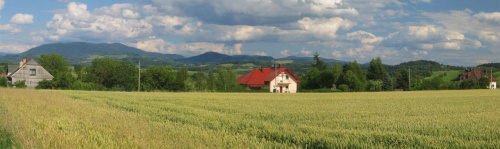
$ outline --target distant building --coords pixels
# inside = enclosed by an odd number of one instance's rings
[[[489,86],[486,88],[492,89],[496,89],[497,87],[497,83],[496,83],[498,80],[490,75],[487,71],[482,71],[478,69],[470,69],[472,70],[467,70],[464,72],[463,72],[458,76],[454,79],[451,81],[461,81],[474,80],[479,83],[478,81],[481,77],[485,77],[489,79],[490,81]]]
[[[54,77],[39,64],[35,61],[31,59],[31,60],[27,57],[27,58],[22,60],[19,65],[16,69],[9,67],[7,78],[10,82],[14,83],[20,81],[25,81],[26,87],[29,88],[34,88],[38,86],[38,82],[42,81],[43,80],[52,80]]]
[[[273,67],[268,67],[258,68],[253,70],[238,78],[239,84],[246,85],[247,89],[252,90],[258,90],[264,87],[269,87],[269,92],[273,92],[275,88],[277,92],[282,93],[297,93],[297,84],[302,82],[301,80],[286,67],[282,67],[280,65],[275,68]]]

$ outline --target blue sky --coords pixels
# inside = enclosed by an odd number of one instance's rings
[[[482,0],[478,1],[464,0],[335,0],[104,0],[0,0],[0,52],[19,53],[40,45],[50,43],[82,41],[96,43],[121,43],[147,51],[163,53],[170,53],[191,56],[210,51],[233,55],[243,54],[272,56],[277,58],[289,56],[312,56],[316,51],[323,57],[349,61],[356,60],[363,63],[380,56],[385,64],[393,64],[420,59],[431,60],[446,64],[468,66],[491,62],[500,62],[500,0]]]

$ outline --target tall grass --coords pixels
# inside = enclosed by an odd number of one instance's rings
[[[497,148],[500,144],[500,91],[484,90],[451,91],[399,92],[355,93],[332,93],[316,94],[312,93],[290,94],[248,93],[134,93],[112,92],[60,91],[50,91],[7,89],[0,89],[0,124],[22,148],[200,148]]]

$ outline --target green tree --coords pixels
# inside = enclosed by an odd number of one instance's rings
[[[478,84],[480,89],[484,89],[488,88],[489,84],[490,86],[490,82],[491,80],[487,77],[483,77],[485,76],[481,77],[478,79]]]
[[[208,89],[211,91],[215,91],[217,88],[216,79],[213,72],[210,71],[208,75],[208,81],[207,79]]]
[[[380,57],[377,57],[377,59],[372,59],[370,63],[370,65],[368,69],[367,78],[369,80],[383,80],[385,76],[386,73],[385,66],[383,65],[381,60]]]
[[[196,89],[199,90],[205,90],[206,88],[206,78],[204,73],[200,71],[199,71],[192,77],[195,77],[196,83]]]
[[[340,77],[342,74],[342,68],[336,60],[332,68],[332,73],[333,77],[332,75],[333,83],[339,85],[340,85],[339,82]]]
[[[360,66],[358,65],[357,61],[353,61],[343,66],[343,74],[341,77],[341,83],[339,84],[345,84],[349,86],[352,91],[364,91],[366,88],[366,80],[365,76],[364,76]]]
[[[424,79],[422,82],[422,84],[421,89],[426,90],[439,90],[443,87],[441,87],[443,83],[443,82],[442,78],[438,77],[435,77],[431,79]]]
[[[227,86],[232,89],[237,89],[239,87],[238,84],[236,74],[233,72],[231,67],[228,67],[226,70],[227,79],[226,77],[225,81]]]
[[[305,89],[316,89],[320,88],[319,84],[319,80],[321,73],[321,72],[318,68],[314,67],[306,73],[302,78],[303,82],[301,84],[302,88]]]
[[[71,73],[68,62],[66,61],[62,55],[56,54],[41,54],[39,57],[39,64],[46,70],[54,77],[53,82],[54,80],[53,86],[59,88],[67,88],[75,79]]]
[[[222,90],[227,90],[228,88],[228,84],[226,84],[226,79],[228,79],[229,75],[228,76],[227,71],[225,71],[224,67],[220,65],[218,68],[217,86],[217,89]]]
[[[183,67],[177,71],[177,75],[176,79],[183,82],[184,81],[186,81],[189,76],[188,75],[188,70],[184,67]]]
[[[124,90],[130,91],[137,89],[137,84],[138,68],[131,64],[122,61],[114,60],[108,57],[104,58],[98,58],[93,61],[87,72],[89,73],[87,79],[91,81],[101,85],[109,89]]]
[[[396,74],[396,77],[395,88],[400,89],[401,89],[408,91],[409,89],[409,84],[408,80],[409,76],[408,71],[405,70],[407,69],[403,69],[403,70]]]
[[[170,67],[166,66],[152,66],[147,69],[141,72],[141,85],[146,86],[142,89],[147,91],[158,90],[166,90],[169,88],[169,84],[171,84],[171,82],[175,81],[174,74],[173,70]]]
[[[343,73],[342,80],[343,83],[349,86],[350,90],[353,91],[364,91],[366,87],[366,86],[358,77],[352,70],[347,70],[347,71]]]
[[[316,68],[321,71],[322,71],[326,69],[327,69],[327,65],[322,61],[321,60],[318,53],[316,52],[314,55],[314,57],[315,63],[310,65],[312,65],[312,67]]]
[[[392,79],[388,73],[386,73],[383,80],[383,91],[391,91],[393,90],[393,86]]]
[[[83,76],[84,72],[83,71],[85,67],[82,63],[80,63],[74,66],[74,70],[77,75],[77,79],[82,80],[83,80]]]
[[[381,91],[383,90],[382,86],[383,88],[383,81],[379,80],[368,80],[367,89],[369,91]]]

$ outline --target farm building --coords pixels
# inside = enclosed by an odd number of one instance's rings
[[[269,87],[269,91],[272,92],[275,88],[278,93],[297,93],[297,84],[302,82],[301,80],[286,67],[281,67],[281,64],[276,67],[268,67],[258,68],[253,70],[238,78],[238,83],[246,86],[248,90],[258,90],[264,87]]]
[[[454,79],[451,81],[461,81],[474,80],[477,82],[481,77],[485,77],[491,80],[488,87],[486,88],[495,89],[497,88],[497,84],[496,83],[498,80],[490,75],[490,74],[485,71],[482,71],[478,69],[472,69],[470,70],[465,70],[465,72],[460,73],[459,76],[458,76]]]
[[[25,81],[25,84],[27,88],[34,88],[38,86],[38,82],[42,81],[43,80],[52,80],[54,77],[39,64],[35,61],[31,59],[31,60],[27,57],[27,58],[22,60],[17,68],[12,71],[10,69],[8,74],[7,79],[13,83],[20,81]]]

